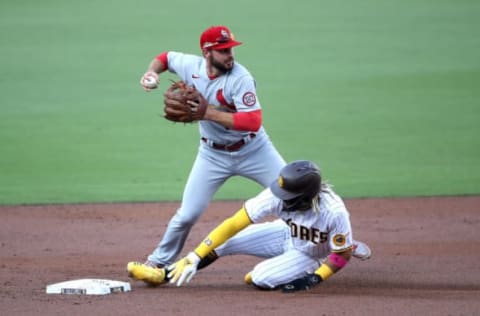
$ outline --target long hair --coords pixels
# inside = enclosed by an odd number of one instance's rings
[[[318,214],[320,211],[321,192],[326,192],[334,186],[330,184],[326,181],[324,182],[322,181],[320,189],[320,192],[313,198],[311,203],[313,212]]]

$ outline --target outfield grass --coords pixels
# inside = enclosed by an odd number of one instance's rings
[[[476,1],[344,1],[338,2],[307,0],[294,4],[290,1],[249,1],[227,3],[187,1],[179,3],[152,1],[112,1],[8,0],[0,4],[0,204],[129,201],[178,200],[196,152],[199,137],[196,125],[175,125],[161,119],[163,85],[158,92],[147,94],[138,86],[138,80],[152,57],[164,49],[198,53],[198,35],[206,26],[227,23],[244,45],[236,49],[237,59],[251,70],[257,80],[258,92],[264,111],[264,123],[274,143],[287,160],[303,158],[318,161],[325,175],[345,197],[472,194],[480,194],[480,91],[480,39],[480,4]],[[217,199],[247,198],[261,188],[249,181],[234,178],[216,195]]]

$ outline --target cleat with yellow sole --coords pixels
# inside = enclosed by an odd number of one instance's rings
[[[165,279],[166,273],[164,268],[153,267],[140,262],[129,262],[127,265],[128,276],[137,280],[142,281],[150,285],[159,285],[165,283]]]

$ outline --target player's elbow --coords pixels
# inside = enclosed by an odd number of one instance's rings
[[[351,251],[349,252],[344,254],[344,256],[343,256],[347,262],[349,262],[352,256],[352,252]]]
[[[336,253],[336,254],[342,257],[347,261],[349,261],[351,257],[353,252],[352,249],[353,248],[350,248],[343,251],[339,252]]]

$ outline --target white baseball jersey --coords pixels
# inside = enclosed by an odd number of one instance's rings
[[[196,87],[207,100],[210,105],[216,106],[218,110],[234,113],[235,112],[246,112],[260,110],[261,106],[257,96],[255,82],[249,71],[239,63],[235,62],[232,70],[224,75],[214,78],[210,78],[207,73],[206,62],[205,58],[200,56],[170,51],[167,56],[168,60],[168,70],[173,73],[177,74],[182,80],[188,84]],[[207,120],[203,120],[199,122],[200,135],[216,143],[226,144],[238,141],[249,134],[249,132],[232,130],[226,128],[220,124]],[[263,126],[257,133],[264,133]]]
[[[319,212],[315,212],[311,209],[306,211],[287,212],[283,211],[283,201],[273,195],[270,189],[266,189],[254,198],[250,199],[245,203],[245,207],[251,220],[255,223],[268,216],[273,216],[281,218],[290,228],[291,241],[294,248],[315,258],[323,258],[329,255],[330,252],[340,252],[352,247],[353,243],[349,214],[341,198],[329,188],[322,191],[320,195],[320,207]]]

